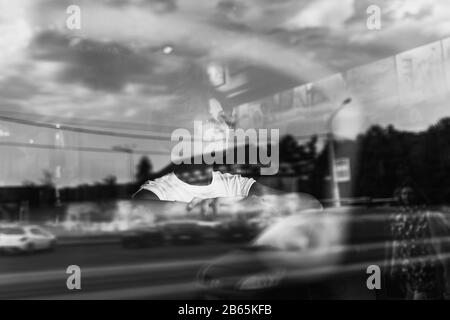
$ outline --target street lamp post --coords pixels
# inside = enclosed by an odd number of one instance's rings
[[[327,128],[328,134],[327,132],[328,148],[329,166],[331,181],[331,187],[333,202],[334,207],[341,207],[341,202],[339,186],[337,179],[335,164],[335,156],[334,141],[334,137],[332,125],[333,121],[339,112],[353,100],[350,98],[346,98],[336,110],[332,113],[327,122]]]
[[[134,181],[133,172],[133,166],[134,162],[133,157],[134,149],[135,145],[117,145],[112,147],[112,149],[116,151],[127,153],[129,154],[129,169],[130,181],[132,182]]]

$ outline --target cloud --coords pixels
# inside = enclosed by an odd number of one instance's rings
[[[450,14],[450,2],[443,0],[428,1],[423,0],[415,1],[393,0],[369,0],[347,1],[320,0],[311,2],[292,19],[288,21],[278,30],[277,37],[285,43],[289,43],[310,54],[329,68],[340,71],[387,57],[441,39],[450,35],[450,23],[447,18]],[[371,5],[378,5],[381,9],[381,18],[382,26],[381,30],[369,30],[366,25],[368,17],[366,10]]]
[[[261,32],[269,32],[274,29],[285,23],[285,21],[291,19],[300,10],[312,0],[280,0],[276,1],[266,0],[249,0],[245,1],[229,0],[222,0],[217,3],[215,10],[224,20],[229,25],[240,26],[252,31]]]
[[[32,37],[32,31],[26,20],[26,3],[22,0],[12,1],[0,0],[0,81],[11,75],[15,71],[14,68],[21,64],[25,59],[24,51]]]
[[[174,57],[162,57],[144,49],[139,51],[132,50],[126,46],[117,42],[103,42],[86,39],[72,39],[60,33],[47,31],[37,36],[34,40],[30,50],[34,59],[38,61],[55,61],[63,63],[64,68],[58,76],[58,80],[70,83],[80,83],[94,90],[101,90],[114,92],[122,90],[128,83],[144,83],[150,85],[166,86],[166,90],[175,85],[179,77],[187,67],[187,63],[182,63]]]
[[[293,18],[285,23],[284,27],[288,29],[314,28],[318,27],[331,28],[341,27],[347,19],[353,15],[354,11],[353,0],[329,1],[331,0],[318,0],[310,3]]]
[[[0,93],[1,101],[5,101],[18,100],[28,99],[32,97],[39,92],[39,86],[35,82],[30,79],[21,77],[15,75],[15,76],[8,77],[6,81],[0,86]]]
[[[34,87],[27,86],[26,81],[19,82],[17,78],[12,78],[17,85],[16,98],[22,88],[24,101],[40,93],[39,104],[45,104],[45,98],[63,103],[64,97],[54,92],[67,92],[66,101],[69,106],[72,98],[77,101],[83,96],[95,99],[96,91],[114,95],[119,105],[122,96],[133,97],[133,104],[142,105],[151,100],[156,113],[166,107],[166,112],[180,111],[186,103],[182,101],[188,87],[199,81],[194,76],[208,60],[244,62],[262,70],[285,76],[299,82],[311,81],[329,74],[382,58],[434,40],[443,35],[448,25],[444,18],[449,7],[442,1],[419,1],[412,6],[410,2],[377,0],[345,1],[326,0],[306,1],[285,0],[276,2],[265,0],[238,1],[226,0],[213,2],[204,0],[192,1],[173,1],[171,9],[160,13],[152,7],[165,1],[106,1],[93,4],[87,1],[77,1],[82,7],[82,32],[72,32],[64,29],[65,7],[69,2],[39,1],[39,12],[17,29],[32,30],[30,23],[48,29],[28,35],[12,56],[22,56],[20,61],[33,71]],[[379,2],[383,13],[383,29],[373,33],[366,28],[366,5]],[[174,54],[163,55],[159,49],[166,44],[174,45]],[[19,72],[19,67],[10,67],[10,71]],[[61,27],[48,31],[51,24]],[[62,87],[78,92],[75,96]],[[127,112],[131,115],[140,113]]]

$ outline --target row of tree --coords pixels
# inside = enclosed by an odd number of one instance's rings
[[[411,132],[399,131],[391,125],[384,127],[376,125],[368,129],[364,134],[360,134],[356,140],[335,142],[335,146],[338,156],[350,157],[352,165],[352,179],[348,196],[379,198],[392,197],[395,189],[403,185],[410,185],[418,190],[432,203],[448,203],[450,199],[450,118],[444,118],[436,124],[421,132]],[[324,180],[329,173],[328,158],[328,146],[326,146],[314,161],[314,167],[308,187],[310,192],[320,197],[325,196],[329,191]]]
[[[335,141],[336,157],[347,157],[351,159],[351,183],[340,184],[345,197],[362,197],[381,198],[392,197],[396,188],[404,184],[409,184],[415,186],[433,203],[448,203],[450,198],[450,118],[445,118],[426,130],[419,133],[400,131],[391,126],[383,127],[377,125],[373,126],[354,140]],[[328,144],[318,153],[317,146],[318,139],[314,136],[305,144],[299,144],[297,140],[291,136],[285,136],[280,142],[280,162],[289,165],[291,176],[302,176],[299,180],[299,190],[310,193],[321,199],[330,197],[329,178]],[[127,185],[126,190],[135,190],[143,183],[160,175],[153,172],[153,167],[150,159],[144,155],[140,160],[136,168],[135,181]],[[117,185],[116,176],[110,175],[94,185],[102,189],[108,189],[107,195],[113,196],[118,192],[113,192]],[[50,172],[44,172],[40,185],[50,188],[54,185]],[[27,183],[28,187],[33,186]]]

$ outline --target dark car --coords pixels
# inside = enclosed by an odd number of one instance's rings
[[[162,245],[165,243],[165,236],[164,231],[160,228],[155,226],[151,227],[135,229],[124,232],[121,236],[121,243],[124,248],[141,248]]]
[[[371,217],[353,217],[344,210],[313,211],[281,219],[272,226],[264,230],[250,245],[221,257],[204,266],[198,273],[198,284],[204,298],[235,299],[375,299],[379,292],[367,288],[367,268],[371,265],[382,263],[385,253],[386,228],[384,219],[369,221]]]
[[[225,242],[248,241],[257,236],[259,230],[256,226],[251,224],[245,219],[234,219],[227,221],[223,222],[218,229],[218,233],[219,239]]]
[[[204,234],[203,229],[199,221],[195,220],[183,219],[181,220],[175,220],[167,221],[161,224],[161,225],[168,240],[169,241],[176,244],[196,244],[201,243],[204,239]]]

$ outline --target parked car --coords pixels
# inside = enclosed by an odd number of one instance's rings
[[[31,225],[24,226],[20,225],[10,225],[6,226],[0,226],[0,250],[8,252],[27,252],[29,253],[41,250],[51,250],[55,248],[56,242],[56,238],[53,234],[39,226]]]

